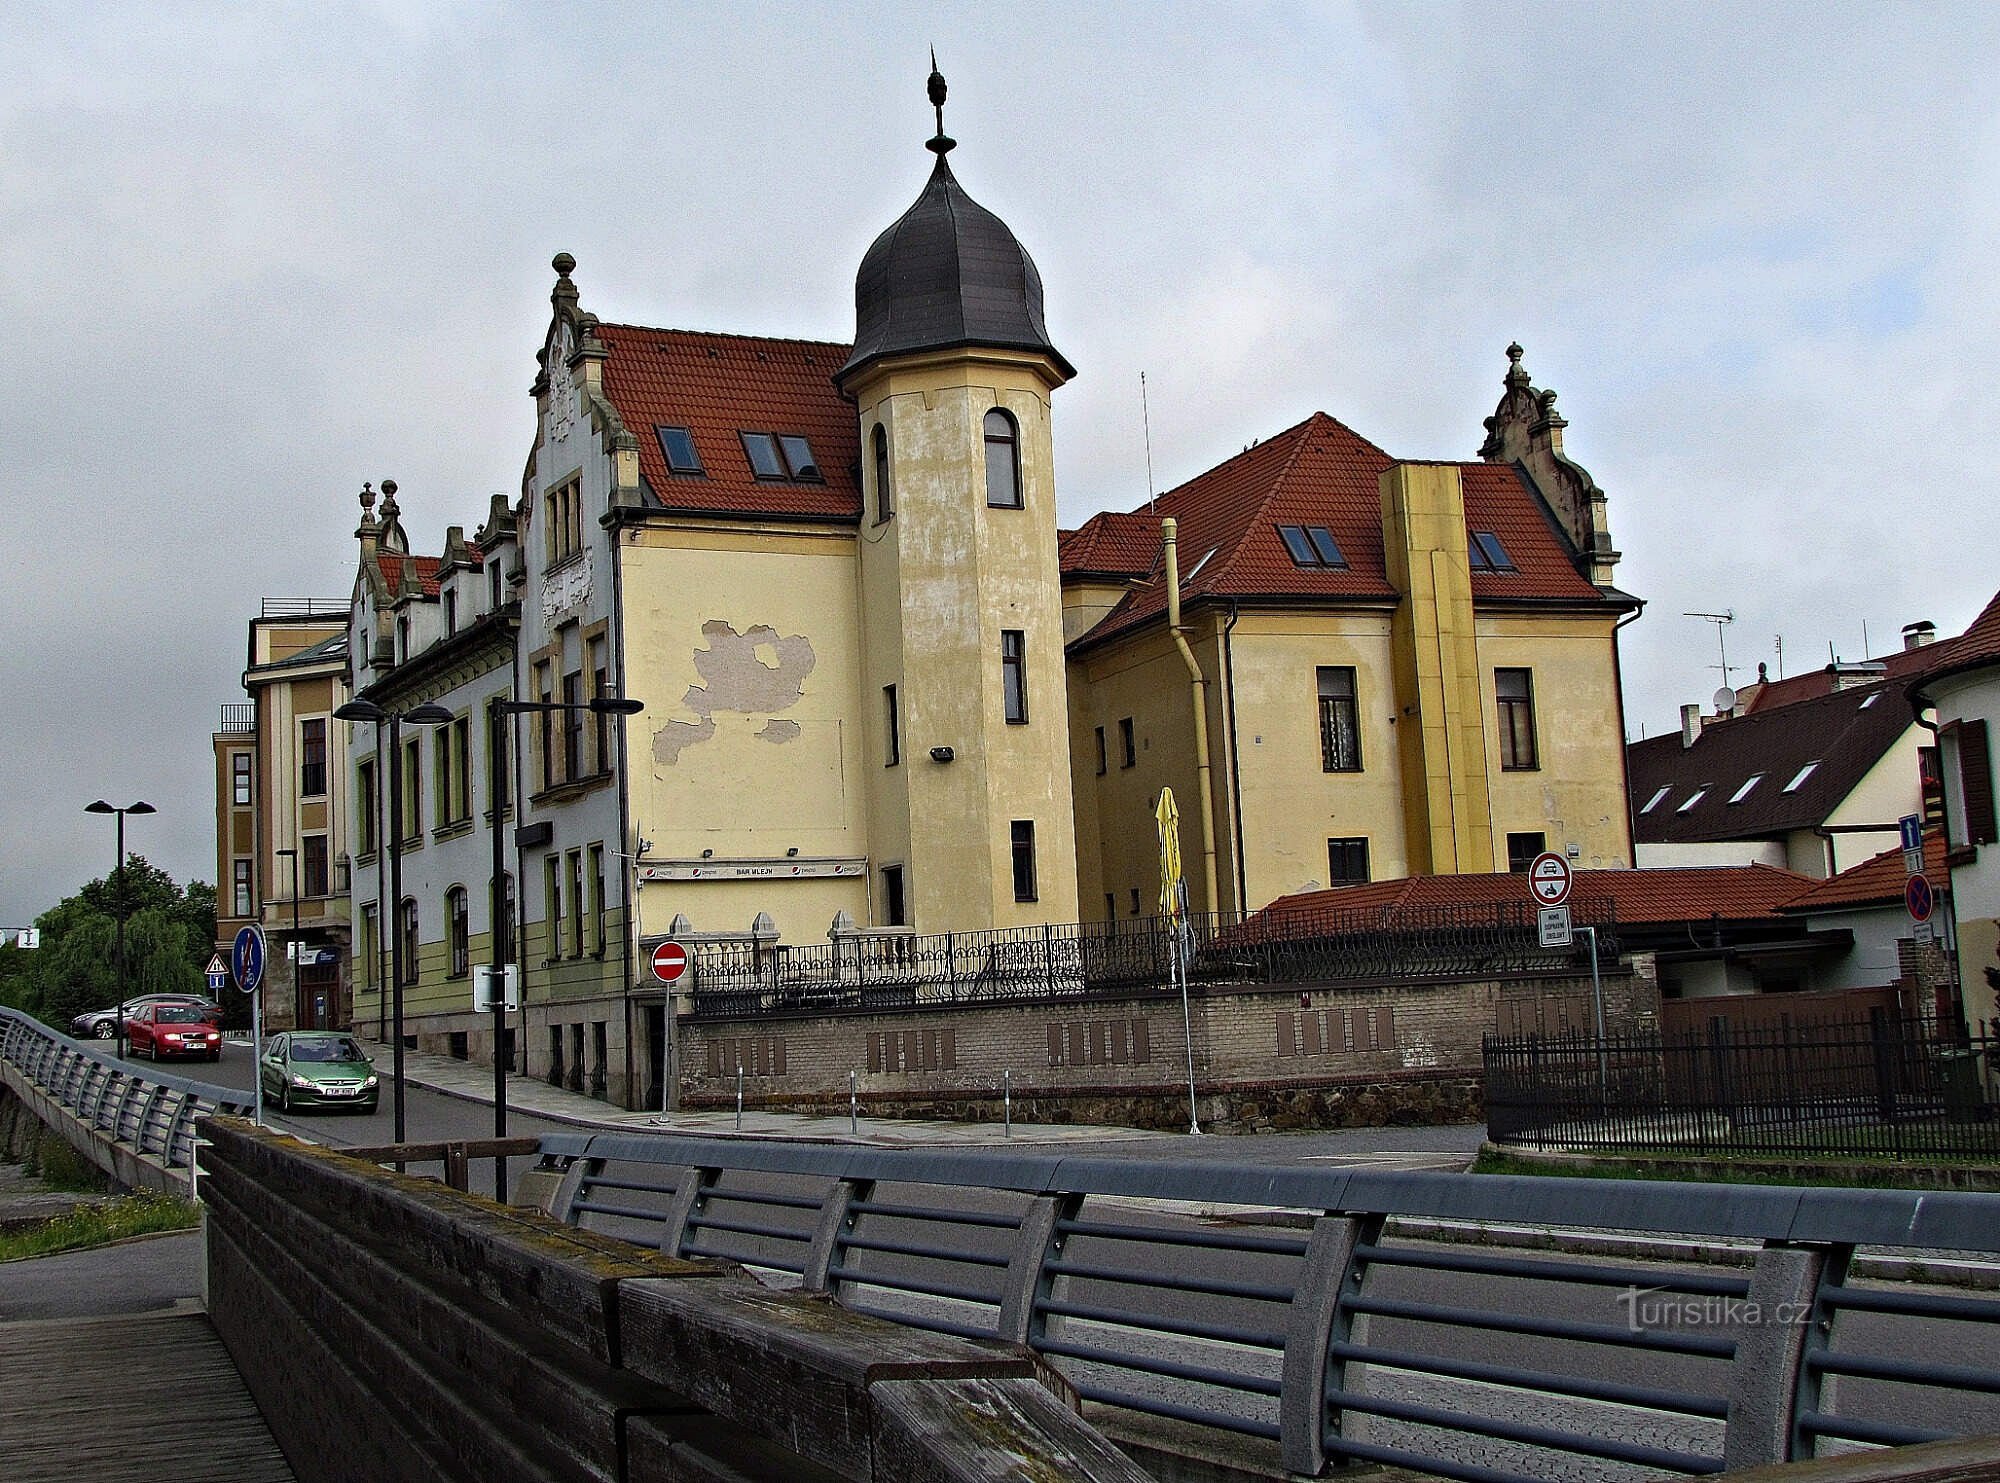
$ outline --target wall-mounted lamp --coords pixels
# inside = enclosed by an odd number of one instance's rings
[[[648,854],[653,846],[652,842],[641,835],[637,844],[637,855],[642,857]]]
[[[939,763],[949,763],[954,759],[955,753],[951,746],[938,746],[930,749],[930,755],[933,761]]]
[[[701,855],[701,859],[708,859],[713,857],[714,853],[713,848],[707,848],[702,850]]]
[[[798,856],[799,852],[798,847],[789,847],[786,852],[787,858],[794,858]]]

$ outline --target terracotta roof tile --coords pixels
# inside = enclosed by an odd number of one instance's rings
[[[440,557],[407,556],[397,553],[379,553],[377,563],[392,596],[400,591],[402,563],[407,560],[414,564],[418,584],[423,596],[434,597],[441,591],[438,573],[441,564]]]
[[[830,378],[850,352],[843,344],[601,324],[597,333],[609,352],[603,371],[605,394],[638,442],[642,476],[664,509],[850,520],[859,517],[862,503],[856,477],[860,447],[855,409],[838,394]],[[806,436],[824,483],[759,480],[753,474],[738,435],[742,430]],[[660,425],[689,427],[705,473],[699,476],[670,474],[656,430]]]
[[[1628,745],[1627,756],[1636,840],[1644,844],[1759,838],[1823,823],[1914,723],[1903,683],[1878,683],[1716,721],[1704,727],[1692,746],[1685,746],[1678,730]],[[1809,763],[1813,770],[1793,792],[1784,790]],[[1760,781],[1735,804],[1730,801],[1753,775]]]
[[[1122,540],[1132,542],[1135,571],[1139,528],[1156,548],[1158,517],[1178,519],[1184,601],[1204,596],[1393,599],[1396,594],[1386,575],[1380,511],[1379,475],[1398,460],[1325,413],[1317,413],[1158,498],[1157,513],[1141,510],[1114,516]],[[1506,465],[1461,464],[1468,528],[1496,533],[1518,570],[1509,574],[1473,573],[1474,599],[1528,598],[1600,601],[1604,596],[1577,571],[1569,545],[1520,471]],[[1139,625],[1165,609],[1165,590],[1156,577],[1135,588],[1079,643],[1092,643]],[[1301,568],[1291,559],[1278,532],[1279,525],[1320,525],[1330,531],[1346,563],[1345,569]],[[1109,527],[1092,544],[1077,539],[1064,546],[1064,571],[1101,547]]]
[[[1131,513],[1107,511],[1094,515],[1076,530],[1059,532],[1059,563],[1064,576],[1121,576],[1137,579],[1150,573],[1161,555],[1158,520],[1142,512]]]
[[[1814,884],[1809,878],[1775,866],[1753,865],[1621,870],[1582,870],[1575,873],[1571,904],[1582,922],[1604,917],[1606,907],[1621,925],[1633,926],[1705,921],[1717,916],[1729,921],[1775,918],[1780,910]],[[1259,916],[1282,920],[1303,915],[1363,913],[1378,917],[1378,926],[1393,927],[1400,915],[1514,904],[1531,911],[1525,876],[1517,872],[1414,877],[1298,894],[1274,900]]]
[[[1811,887],[1784,908],[1790,912],[1811,912],[1870,905],[1903,904],[1908,874],[1904,867],[1900,846],[1860,863]],[[1946,845],[1941,831],[1928,831],[1924,838],[1924,872],[1937,894],[1949,894],[1950,872],[1946,860]]]
[[[2000,657],[2000,593],[1996,595],[1961,635],[1916,648],[1899,650],[1870,661],[1884,666],[1883,679],[1905,679]],[[1767,681],[1755,687],[1745,687],[1745,713],[1761,712],[1833,693],[1834,676],[1832,665],[1808,673]]]

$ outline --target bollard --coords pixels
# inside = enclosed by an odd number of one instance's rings
[[[1003,1110],[1004,1136],[1011,1139],[1011,1069],[1003,1070]]]
[[[858,1137],[858,1073],[851,1068],[849,1075],[850,1085],[850,1137]]]
[[[743,1068],[739,1060],[736,1070],[736,1100],[735,1128],[739,1133],[742,1128],[744,1097]]]

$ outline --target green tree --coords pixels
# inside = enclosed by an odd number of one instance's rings
[[[34,952],[21,948],[11,941],[0,945],[0,1006],[31,1011],[35,985]]]
[[[42,945],[33,955],[29,980],[19,1004],[62,1031],[80,1013],[113,1005],[118,996],[117,917],[123,912],[126,993],[205,992],[204,964],[213,949],[215,900],[212,887],[196,880],[184,888],[163,871],[136,855],[129,857],[122,883],[116,873],[90,882],[38,918]]]

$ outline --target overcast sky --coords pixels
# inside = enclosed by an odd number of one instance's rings
[[[1713,630],[1682,611],[1734,609],[1728,654],[1742,684],[1783,635],[1785,672],[1894,647],[1913,618],[1955,633],[2000,585],[1994,493],[2000,327],[2000,9],[1989,5],[1606,6],[894,6],[9,4],[0,17],[0,439],[11,499],[0,584],[0,925],[21,925],[112,862],[110,823],[81,812],[93,797],[156,803],[128,843],[180,877],[214,878],[210,736],[219,704],[240,700],[247,624],[262,597],[347,596],[361,482],[391,477],[420,550],[519,485],[554,252],[573,252],[584,306],[611,321],[833,339],[852,336],[852,274],[865,247],[917,194],[928,169],[927,45],[937,43],[961,182],[1012,226],[1042,268],[1051,336],[1081,372],[1055,403],[1062,521],[1145,498],[1138,378],[1147,372],[1157,482],[1168,488],[1318,408],[1403,457],[1472,458],[1516,337],[1538,385],[1558,389],[1569,451],[1607,490],[1620,584],[1649,603],[1624,640],[1629,732],[1657,731],[1718,685]]]

